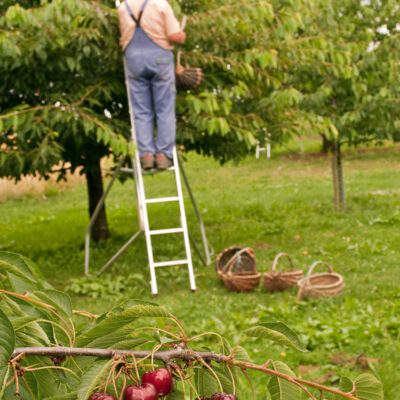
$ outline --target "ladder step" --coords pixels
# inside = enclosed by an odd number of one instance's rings
[[[179,197],[177,196],[173,197],[168,197],[158,198],[146,199],[145,202],[148,203],[157,203],[168,202],[179,201]]]
[[[188,260],[186,259],[182,260],[177,260],[162,262],[158,262],[154,263],[154,267],[159,267],[170,266],[177,265],[188,264]]]
[[[169,229],[151,230],[149,231],[150,235],[157,235],[173,233],[182,233],[184,232],[184,228],[173,228]]]
[[[132,173],[134,173],[134,169],[130,168],[126,168],[124,167],[120,169],[121,172]]]

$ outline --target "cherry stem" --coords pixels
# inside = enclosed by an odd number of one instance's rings
[[[124,374],[123,377],[123,384],[119,398],[119,400],[122,400],[123,395],[125,390],[127,381],[126,374]]]
[[[117,379],[115,374],[116,368],[118,364],[115,364],[112,370],[113,371],[112,374],[112,380],[114,391],[116,395],[117,397],[118,395],[118,391],[117,387],[116,382]]]
[[[292,379],[291,382],[297,386],[307,394],[311,399],[312,400],[317,400],[310,392],[308,389],[299,383]]]
[[[12,367],[14,375],[15,381],[15,388],[16,386],[15,395],[17,397],[19,397],[20,393],[19,388],[18,371],[17,370],[16,363],[12,363]]]
[[[53,369],[63,370],[68,372],[75,376],[78,379],[80,379],[78,375],[73,371],[70,369],[64,367],[58,366],[47,366],[43,367],[39,367],[33,368],[26,367],[28,368],[23,368],[24,371],[31,372],[40,370]]]
[[[143,327],[135,329],[135,331],[146,330],[150,330],[163,332],[163,333],[167,334],[172,337],[178,341],[182,340],[181,339],[181,338],[166,330],[156,327]]]
[[[222,336],[219,334],[215,332],[204,332],[206,333],[199,334],[190,338],[187,339],[187,342],[193,341],[203,336],[208,335],[213,335],[218,336],[221,340],[222,342]]]
[[[155,365],[154,364],[154,355],[162,346],[162,344],[155,346],[153,350],[152,349],[151,358],[151,364]],[[154,365],[152,368],[152,371],[154,371]]]
[[[77,310],[72,310],[73,314],[81,316],[88,318],[92,320],[97,319],[99,316],[95,314],[93,314],[87,311]]]
[[[184,341],[185,343],[187,340],[187,336],[184,329],[182,324],[181,323],[178,319],[178,318],[171,314],[171,317],[168,318],[172,320],[176,323],[180,330]]]
[[[33,400],[35,397],[33,393],[31,388],[23,375],[21,377],[24,383],[30,394]]]
[[[59,324],[53,321],[44,319],[38,319],[27,323],[26,325],[33,324],[31,323],[39,322],[48,323],[53,325],[57,327],[64,332],[65,335],[67,336],[70,346],[73,347],[73,342],[70,335],[66,330],[65,328],[64,328]]]
[[[247,373],[246,374],[246,370],[242,368],[241,370],[247,381],[250,387],[252,393],[253,399],[254,400],[256,400],[256,397],[254,388],[252,383]]]
[[[110,369],[107,375],[106,382],[104,386],[103,392],[106,393],[108,387],[111,382],[111,378],[113,369],[115,368],[115,364],[113,364]]]
[[[234,396],[236,394],[236,390],[235,379],[234,380],[233,374],[229,365],[226,365],[227,368],[231,378],[233,388],[233,392]]]
[[[177,364],[177,368],[176,371],[178,374],[181,380],[183,392],[184,395],[183,398],[186,399],[186,394],[184,378],[182,376],[180,369],[180,368]]]
[[[134,364],[134,367],[137,379],[137,382],[140,382],[141,379],[140,376],[138,369],[138,364],[136,360],[136,357],[132,352],[131,356],[133,360]]]
[[[221,394],[223,392],[223,388],[221,383],[217,375],[213,369],[200,357],[198,357],[197,360],[204,366],[210,370],[210,371],[214,376],[219,386]]]

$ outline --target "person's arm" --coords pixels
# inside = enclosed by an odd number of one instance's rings
[[[169,36],[168,37],[169,41],[173,43],[180,44],[184,44],[186,39],[186,34],[184,31],[180,31],[175,33],[174,33]]]
[[[166,35],[169,41],[174,44],[183,44],[186,39],[186,33],[184,32],[175,16],[172,8],[166,0],[164,3],[163,15],[164,14],[165,27]]]

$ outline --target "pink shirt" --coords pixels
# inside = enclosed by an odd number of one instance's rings
[[[141,27],[150,38],[158,45],[165,49],[172,50],[173,46],[167,38],[171,35],[181,31],[180,25],[176,18],[172,9],[167,0],[149,0],[144,10],[140,23]],[[119,7],[118,12],[120,32],[121,34],[120,43],[124,51],[131,40],[135,32],[136,24],[129,14],[124,2]],[[126,0],[135,18],[138,18],[139,12],[144,0]]]

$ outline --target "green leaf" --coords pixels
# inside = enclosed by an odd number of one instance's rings
[[[183,392],[177,390],[173,390],[166,398],[168,400],[181,400],[185,397],[184,396]]]
[[[293,332],[288,326],[281,322],[275,322],[273,323],[262,323],[259,325],[252,328],[247,329],[245,332],[247,336],[254,337],[269,339],[277,343],[287,346],[292,347],[300,351],[304,352],[308,351],[303,347],[296,333]]]
[[[37,283],[24,277],[16,275],[10,272],[7,272],[7,276],[13,291],[19,293],[32,292],[38,289],[37,287]]]
[[[346,377],[342,377],[340,380],[339,386],[338,389],[343,392],[347,393],[352,391],[353,389],[353,383],[350,379]],[[330,393],[326,397],[330,400],[340,400],[344,398],[341,396]]]
[[[171,314],[163,307],[144,302],[139,302],[142,304],[130,306],[125,310],[116,314],[110,312],[108,317],[101,317],[101,320],[93,322],[96,325],[79,335],[76,340],[76,346],[86,346],[93,341],[101,337],[112,333],[125,326],[139,317],[171,317]],[[137,303],[140,301],[134,300],[129,303]],[[123,307],[117,307],[115,310],[121,309]]]
[[[16,333],[21,330],[27,330],[29,334],[34,337],[41,340],[46,345],[50,345],[51,342],[43,329],[38,323],[34,322],[38,319],[35,317],[26,316],[22,317],[13,318],[11,321]]]
[[[61,311],[69,317],[73,316],[72,315],[72,307],[70,297],[66,294],[62,292],[55,290],[45,290],[41,291],[34,292],[34,295],[42,301],[46,303],[55,307],[57,311]]]
[[[344,392],[351,392],[353,388],[353,383],[350,379],[346,377],[342,377],[340,380],[339,385],[339,390],[343,391]]]
[[[0,251],[0,271],[5,273],[10,272],[29,281],[34,285],[40,288],[42,287],[42,284],[37,280],[41,278],[41,276],[35,264],[25,257],[14,253]]]
[[[47,397],[43,400],[76,400],[77,398],[77,392],[72,392],[61,395],[59,395],[48,397]]]
[[[219,386],[215,378],[208,369],[204,368],[199,368],[201,369],[196,370],[196,390],[198,391],[199,395],[205,397],[209,397],[213,394],[220,391]]]
[[[11,366],[2,366],[4,367],[0,367],[0,398],[2,399],[4,395],[4,391],[5,391],[8,378],[11,368]]]
[[[33,371],[32,373],[37,383],[38,390],[40,394],[40,398],[47,397],[64,394],[66,390],[58,385],[59,379],[57,372],[53,369],[44,369],[42,370]],[[41,366],[53,366],[52,362],[48,359],[46,360],[45,358],[37,356],[31,356],[28,361],[32,364],[37,364]]]
[[[81,380],[78,391],[78,400],[87,400],[90,395],[95,392],[97,388],[100,381],[105,379],[107,373],[111,367],[113,360],[101,360],[93,363],[84,373]]]
[[[358,376],[355,380],[356,391],[355,396],[359,398],[359,400],[383,400],[384,398],[383,390],[382,385],[373,375],[368,373],[365,373]]]
[[[301,400],[302,392],[300,388],[287,380],[273,376],[269,381],[267,386],[271,396],[271,400]],[[278,361],[272,361],[271,363],[274,370],[285,374],[294,377],[295,375],[291,369],[288,366],[282,362]]]
[[[234,358],[237,360],[247,362],[251,362],[251,358],[246,350],[241,346],[237,346],[234,354]]]
[[[172,316],[170,312],[165,308],[161,306],[156,305],[136,305],[125,310],[122,314],[122,316],[127,317],[162,317],[167,318]]]
[[[15,346],[15,336],[14,329],[10,321],[5,313],[0,309],[0,333],[1,331],[0,340],[0,367],[6,367],[14,350]],[[0,381],[2,380],[3,376],[0,376]],[[5,372],[3,370],[3,375]]]

